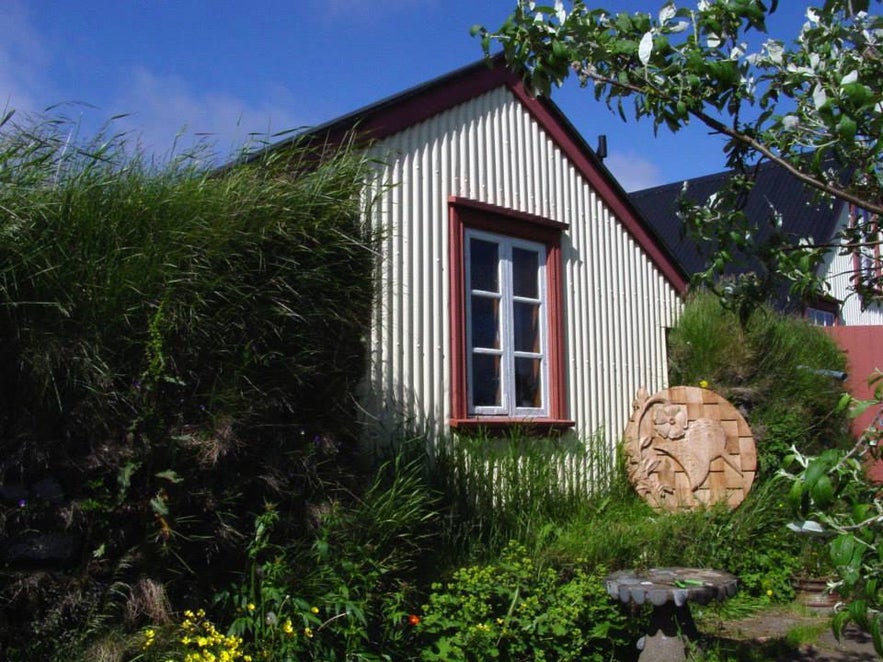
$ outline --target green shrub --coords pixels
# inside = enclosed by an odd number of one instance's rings
[[[605,571],[603,567],[590,567],[580,563],[564,568],[539,567],[520,544],[510,543],[496,562],[463,568],[455,572],[450,582],[435,584],[417,629],[420,636],[422,660],[603,660],[608,660],[617,649],[633,646],[636,638],[627,628],[627,620],[617,604],[607,596],[603,581]]]

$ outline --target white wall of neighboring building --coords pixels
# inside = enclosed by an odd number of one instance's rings
[[[838,255],[839,251],[830,251],[826,257],[820,271],[829,287],[829,295],[842,302],[840,313],[841,317],[840,322],[847,326],[883,325],[883,307],[878,303],[863,309],[861,298],[853,292],[851,285],[855,272],[855,263],[852,255]],[[837,224],[835,234],[846,227],[849,221],[848,205],[843,204]]]

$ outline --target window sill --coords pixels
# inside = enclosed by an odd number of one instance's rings
[[[485,416],[483,417],[474,417],[463,419],[450,419],[449,424],[452,429],[467,431],[484,430],[494,433],[502,433],[516,428],[530,435],[537,436],[558,434],[574,427],[576,421],[564,419],[542,418],[517,418]]]

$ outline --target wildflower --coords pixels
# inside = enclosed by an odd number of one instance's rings
[[[773,596],[773,592],[772,589],[768,589],[766,592],[766,594],[768,597],[772,597]]]
[[[407,618],[408,624],[412,626],[416,626],[420,624],[421,618],[416,614],[411,613]]]
[[[318,607],[314,606],[309,610],[314,614],[318,614],[320,610],[319,609]]]
[[[251,612],[255,611],[256,607],[254,603],[249,602],[246,606],[247,610],[250,612]]]
[[[294,634],[294,630],[292,622],[290,619],[286,619],[282,627],[283,632],[287,635],[291,636]]]
[[[305,628],[304,629],[304,635],[308,638],[312,638],[313,636],[313,631],[311,628],[307,627]]]
[[[704,379],[700,379],[698,383],[701,388],[706,389],[708,388],[709,384],[710,383],[706,380]]]
[[[145,642],[144,640],[143,648],[146,649],[152,646],[155,642],[156,632],[151,628],[149,628],[144,631]]]

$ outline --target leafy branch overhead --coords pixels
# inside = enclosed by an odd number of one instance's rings
[[[880,133],[883,126],[883,19],[874,12],[881,0],[826,0],[822,6],[806,8],[804,23],[789,41],[767,33],[767,20],[777,10],[778,0],[701,0],[689,9],[668,1],[656,14],[618,12],[590,7],[580,1],[548,5],[520,0],[507,21],[496,32],[476,25],[472,33],[480,36],[487,56],[498,43],[507,61],[537,94],[546,95],[572,75],[625,120],[630,102],[635,119],[649,118],[657,130],[661,125],[675,132],[692,122],[701,122],[723,138],[728,167],[750,175],[750,167],[762,160],[771,160],[825,197],[843,200],[875,214],[883,213]]]

